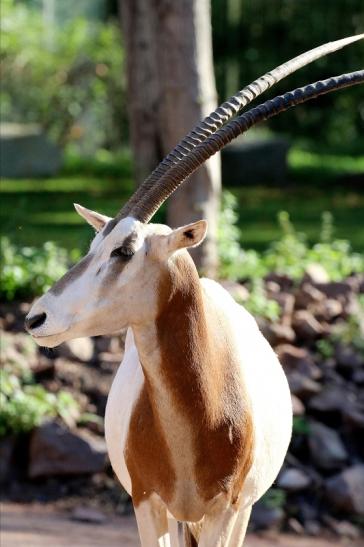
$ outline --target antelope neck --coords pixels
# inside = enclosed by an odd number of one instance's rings
[[[158,311],[154,322],[147,325],[133,327],[135,339],[146,380],[146,384],[151,401],[164,397],[175,409],[194,421],[203,419],[212,422],[216,419],[222,400],[217,395],[221,395],[224,385],[222,374],[222,361],[216,362],[218,340],[211,338],[202,290],[196,269],[187,253],[178,253],[162,276],[158,288]]]

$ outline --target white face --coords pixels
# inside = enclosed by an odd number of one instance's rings
[[[161,273],[168,265],[169,258],[179,249],[200,243],[206,234],[207,225],[204,220],[172,231],[169,227],[163,225],[143,224],[130,217],[121,220],[117,223],[111,219],[76,205],[77,210],[98,232],[92,242],[88,253],[45,294],[34,303],[25,321],[26,328],[40,346],[53,347],[67,340],[80,337],[109,334],[129,325],[153,320],[157,310],[158,293],[157,288]]]

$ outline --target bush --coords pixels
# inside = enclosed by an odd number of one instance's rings
[[[38,249],[33,247],[18,247],[12,244],[7,237],[1,237],[1,259],[2,269],[0,295],[2,299],[9,301],[16,299],[26,298],[31,298],[48,290],[52,285],[56,281],[66,272],[71,262],[74,262],[79,256],[77,251],[73,251],[70,255],[65,249],[59,248],[52,242],[48,242]]]
[[[123,54],[118,26],[111,23],[91,22],[79,18],[60,26],[55,25],[51,27],[44,20],[40,11],[14,0],[2,0],[2,35],[2,79],[1,96],[3,121],[37,123],[61,145],[70,142],[78,142],[87,131],[88,153],[100,146],[112,147],[118,145],[126,133],[126,117],[124,103]]]
[[[15,375],[4,369],[0,371],[0,437],[10,434],[16,434],[29,432],[48,418],[61,417],[68,425],[72,425],[79,414],[78,406],[71,394],[64,391],[60,391],[56,394],[47,392],[43,386],[34,384],[26,385]]]
[[[278,220],[282,235],[277,241],[271,243],[265,252],[259,253],[254,250],[243,250],[239,243],[239,231],[236,225],[237,217],[237,201],[234,195],[224,191],[219,222],[218,241],[218,251],[220,259],[219,277],[245,281],[256,281],[271,272],[289,275],[293,280],[300,280],[311,264],[320,264],[332,281],[339,281],[354,273],[364,272],[364,256],[358,253],[353,252],[349,241],[333,239],[333,222],[332,215],[328,212],[323,212],[321,232],[318,236],[318,242],[311,246],[307,242],[305,235],[296,231],[290,220],[288,213],[283,211],[279,213]]]

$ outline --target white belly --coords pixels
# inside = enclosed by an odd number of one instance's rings
[[[119,480],[127,492],[131,495],[131,480],[126,465],[124,457],[124,450],[127,438],[129,427],[129,423],[134,405],[137,400],[144,382],[144,377],[131,329],[129,328],[127,333],[125,347],[125,352],[123,360],[114,378],[107,402],[105,416],[105,434],[108,451],[112,467]]]

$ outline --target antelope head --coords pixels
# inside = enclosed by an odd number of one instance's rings
[[[192,172],[234,138],[262,120],[267,119],[298,104],[334,90],[364,82],[363,70],[320,81],[292,91],[268,101],[240,115],[240,111],[255,98],[277,82],[300,68],[321,57],[364,37],[360,35],[322,45],[287,62],[259,78],[224,103],[190,132],[160,164],[136,191],[114,219],[75,204],[76,211],[97,230],[88,253],[33,305],[25,321],[26,328],[40,346],[53,347],[68,339],[112,333],[126,326],[151,320],[157,313],[158,287],[161,277],[170,266],[176,253],[187,253],[186,249],[201,243],[206,234],[207,224],[204,220],[173,230],[166,226],[148,223],[161,205]]]
[[[75,204],[77,212],[89,222],[97,231],[87,254],[71,269],[45,294],[34,304],[25,322],[27,329],[41,346],[54,347],[67,340],[78,337],[99,335],[112,333],[126,326],[151,320],[157,315],[158,286],[169,259],[173,254],[200,243],[206,234],[207,224],[204,220],[173,230],[163,225],[145,224],[130,216],[117,221]]]

